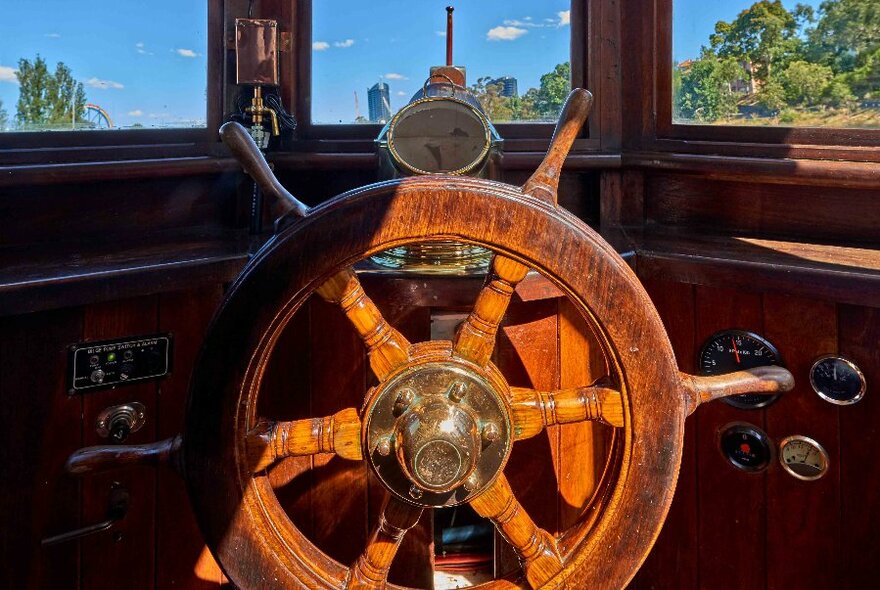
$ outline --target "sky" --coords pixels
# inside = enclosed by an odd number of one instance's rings
[[[673,60],[678,62],[699,57],[702,45],[709,46],[709,37],[714,31],[715,23],[720,20],[731,21],[741,12],[754,4],[757,0],[673,0]],[[798,4],[811,5],[817,12],[822,0],[783,0],[783,5],[790,11]]]
[[[51,73],[60,60],[72,69],[74,77],[84,84],[87,102],[99,105],[109,113],[116,126],[128,126],[139,123],[145,127],[205,125],[207,64],[206,59],[207,2],[187,0],[89,0],[85,3],[66,0],[1,0],[3,17],[0,21],[0,97],[9,116],[13,118],[19,93],[14,74],[19,58],[34,59],[38,54],[46,60]]]
[[[431,66],[445,65],[446,5],[455,5],[454,62],[467,68],[467,84],[475,83],[479,77],[515,76],[521,93],[539,85],[540,76],[554,69],[557,64],[569,61],[570,47],[569,0],[411,0],[407,2],[383,0],[313,0],[313,121],[327,123],[350,122],[355,119],[355,92],[358,98],[361,115],[368,117],[367,89],[381,80],[389,84],[392,111],[399,110],[422,87]]]
[[[85,86],[88,101],[106,109],[117,126],[182,126],[205,125],[207,2],[198,0],[90,0],[84,3],[67,0],[0,0],[4,4],[0,21],[0,99],[12,118],[19,92],[14,74],[19,58],[45,57],[52,71],[57,61],[64,61]],[[423,83],[431,66],[445,64],[445,7],[451,0],[313,0],[313,121],[329,123],[354,121],[356,92],[361,116],[368,116],[367,89],[379,81],[389,83],[393,112],[405,105]],[[570,58],[569,0],[458,0],[455,4],[455,64],[466,66],[469,85],[481,77],[515,76],[521,93],[539,85],[540,76]],[[697,57],[719,19],[731,20],[755,0],[674,0],[674,60]],[[816,8],[821,0],[799,0]],[[798,0],[784,0],[785,7],[792,8]]]

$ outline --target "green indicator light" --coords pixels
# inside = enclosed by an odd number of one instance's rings
[[[116,353],[114,352],[112,352],[107,355],[107,360],[108,362],[112,362],[116,360]]]

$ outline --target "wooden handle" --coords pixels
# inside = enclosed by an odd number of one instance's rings
[[[511,403],[514,419],[514,430],[515,440],[522,440],[535,436],[548,426],[586,421],[598,421],[613,427],[622,427],[624,423],[622,396],[619,391],[598,385],[554,391],[540,391],[524,388],[511,388],[512,399]]]
[[[763,366],[741,371],[713,376],[697,376],[682,374],[682,380],[689,397],[688,414],[692,413],[700,404],[733,395],[748,394],[774,394],[792,390],[795,384],[793,375],[786,368],[775,366]]]
[[[150,444],[136,445],[117,445],[95,446],[83,448],[73,453],[68,459],[65,465],[65,470],[70,474],[79,476],[134,465],[146,465],[153,466],[169,463],[175,470],[180,471],[179,461],[182,444],[182,436],[177,436]]]
[[[577,88],[570,93],[566,101],[553,135],[549,149],[544,159],[536,171],[523,186],[523,193],[548,202],[555,205],[557,201],[557,196],[561,170],[575,139],[586,121],[591,110],[593,99],[592,93],[584,89]]]
[[[310,209],[297,199],[283,187],[273,173],[264,157],[249,134],[243,126],[236,122],[226,122],[219,130],[221,138],[245,170],[259,186],[263,193],[276,199],[282,206],[285,214],[292,213],[300,217],[304,217]]]
[[[417,524],[423,510],[421,507],[412,506],[388,495],[384,502],[381,515],[364,551],[351,569],[347,590],[380,590],[385,588],[387,576],[400,544],[407,531]]]
[[[280,459],[293,456],[304,456],[322,453],[334,453],[345,459],[354,460],[362,460],[361,442],[361,421],[355,408],[347,408],[331,416],[287,422],[261,424],[249,432],[247,450],[250,464],[254,473],[261,471]]]

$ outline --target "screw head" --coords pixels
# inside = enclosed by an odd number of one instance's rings
[[[469,493],[474,491],[479,486],[479,482],[477,474],[473,473],[467,478],[463,484],[464,489]]]
[[[376,451],[382,456],[388,457],[391,453],[392,447],[392,442],[391,437],[387,437],[380,439],[376,446]]]
[[[461,401],[465,396],[468,390],[468,386],[465,382],[461,381],[454,381],[449,387],[447,391],[447,395],[451,401],[457,403]]]
[[[416,395],[412,389],[404,388],[399,392],[394,405],[393,412],[395,416],[399,416],[405,412],[415,399]]]
[[[414,485],[410,487],[409,493],[410,497],[411,497],[416,500],[420,499],[423,495],[423,491]]]
[[[482,432],[482,437],[484,444],[488,445],[496,441],[500,438],[500,431],[497,425],[490,422],[483,427]]]

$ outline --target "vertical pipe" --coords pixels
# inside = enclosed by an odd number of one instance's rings
[[[447,24],[446,47],[446,66],[453,66],[453,15],[454,7],[450,6],[446,6],[447,16]]]

